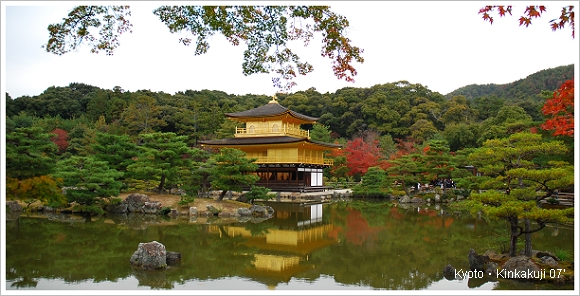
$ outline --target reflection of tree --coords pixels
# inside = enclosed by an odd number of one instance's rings
[[[17,289],[24,288],[34,288],[37,286],[38,282],[32,278],[28,276],[24,276],[20,278],[19,277],[18,281],[13,282],[10,286],[10,288],[19,288]],[[8,279],[13,278],[9,276],[9,272],[8,272],[6,278]]]
[[[391,203],[383,202],[356,202],[351,203],[349,207],[358,211],[363,218],[367,221],[369,225],[376,226],[383,226],[387,221],[388,215],[384,214],[391,209]]]
[[[368,221],[362,217],[361,212],[353,209],[349,211],[346,220],[346,238],[349,243],[360,246],[364,243],[368,246],[372,245],[377,238],[377,234],[380,229],[378,228],[370,227]]]
[[[178,270],[168,272],[168,278],[179,281],[201,279],[199,280],[216,279],[233,276],[239,276],[243,274],[245,269],[251,267],[256,250],[242,244],[247,240],[240,236],[229,236],[223,227],[218,226],[217,233],[209,231],[210,226],[196,227],[185,224],[181,224],[176,226],[167,227],[165,233],[167,246],[171,243],[173,249],[167,249],[182,253],[182,260],[181,265]]]
[[[135,250],[139,242],[123,235],[122,231],[110,231],[111,226],[103,223],[65,223],[39,219],[28,218],[21,219],[18,240],[11,231],[6,233],[6,262],[7,270],[11,270],[14,277],[28,277],[34,280],[41,278],[62,278],[67,284],[91,279],[95,282],[127,277],[130,272],[128,259]],[[111,262],[118,262],[121,264],[111,264]]]
[[[221,224],[217,226],[219,230],[220,236],[220,237],[231,238],[227,232]]]
[[[239,276],[244,274],[244,269],[251,267],[256,250],[242,245],[245,239],[241,237],[221,237],[215,233],[204,232],[202,227],[185,224],[164,227],[163,231],[159,231],[157,226],[150,225],[144,229],[133,229],[108,223],[104,221],[93,221],[93,223],[65,223],[46,219],[27,218],[21,219],[18,231],[6,231],[6,253],[7,281],[16,281],[19,286],[27,285],[32,286],[40,278],[60,278],[66,283],[116,281],[130,276],[133,272],[128,260],[135,251],[139,243],[157,241],[165,245],[168,251],[178,252],[182,254],[182,263],[180,267],[171,268],[166,271],[166,278],[161,284],[158,277],[139,276],[140,286],[169,289],[172,284],[194,279],[216,279],[231,276]]]
[[[279,229],[273,223],[268,221],[263,221],[265,222],[255,223],[246,223],[244,224],[244,228],[249,231],[252,237],[261,236],[265,235],[269,233],[269,229]]]
[[[186,223],[164,226],[151,224],[144,229],[113,224],[109,218],[88,223],[76,222],[61,222],[35,218],[19,217],[19,228],[6,227],[6,280],[12,284],[12,288],[33,288],[40,279],[61,279],[66,283],[86,282],[115,282],[133,275],[138,278],[140,286],[148,286],[155,289],[167,289],[187,282],[239,277],[275,286],[292,278],[314,281],[325,276],[333,277],[338,284],[354,285],[379,289],[403,289],[407,290],[428,289],[430,284],[442,279],[441,271],[446,264],[469,270],[467,255],[471,247],[482,253],[485,247],[485,238],[492,234],[494,228],[503,227],[502,221],[488,222],[466,215],[447,215],[441,212],[422,208],[405,210],[381,204],[337,203],[323,206],[325,222],[333,226],[328,236],[336,239],[337,243],[317,249],[303,258],[299,265],[302,269],[293,270],[278,278],[266,273],[261,277],[253,275],[255,255],[270,253],[246,245],[246,238],[239,236],[220,236],[219,227],[213,224],[195,225]],[[134,272],[127,261],[140,243],[154,240],[164,244],[169,251],[182,253],[181,265],[165,270],[162,278]],[[545,250],[560,248],[573,254],[573,247],[568,236],[573,237],[573,229],[560,228],[558,236],[564,238],[555,240],[549,232],[536,233],[537,248]],[[251,233],[261,233],[271,229],[267,223],[247,224]]]
[[[146,270],[139,268],[132,268],[132,272],[135,277],[139,282],[139,286],[148,286],[154,289],[169,289],[173,288],[173,282],[167,279],[167,275],[166,270]]]
[[[326,274],[334,277],[336,281],[343,284],[367,286],[383,289],[400,289],[411,290],[427,288],[431,283],[442,279],[441,269],[449,263],[458,268],[468,268],[466,257],[470,247],[474,247],[473,242],[481,233],[490,229],[484,223],[475,230],[464,226],[466,221],[454,223],[458,218],[441,215],[433,210],[417,209],[405,210],[391,207],[386,203],[350,203],[347,207],[346,221],[340,221],[344,215],[334,213],[344,211],[344,205],[331,205],[327,216],[333,218],[329,223],[346,225],[336,236],[346,238],[339,243],[311,254],[310,261],[317,269],[301,276],[306,276],[309,280],[315,279],[316,275]],[[365,247],[361,252],[361,245]]]

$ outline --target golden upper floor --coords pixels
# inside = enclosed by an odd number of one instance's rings
[[[280,120],[270,121],[248,121],[245,128],[236,128],[235,137],[254,137],[277,136],[292,136],[297,137],[306,138],[310,139],[310,134],[308,130],[301,129],[299,125],[285,123]]]
[[[246,127],[240,127],[236,128],[235,137],[253,137],[276,136],[290,136],[304,138],[310,138],[309,131],[300,128],[300,124],[309,124],[317,122],[318,118],[307,116],[293,111],[282,106],[273,98],[268,104],[253,109],[240,112],[224,114],[229,118],[244,123]]]

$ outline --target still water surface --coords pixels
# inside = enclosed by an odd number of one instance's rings
[[[200,217],[191,220],[187,217],[174,218],[137,214],[88,218],[72,216],[40,214],[11,217],[6,221],[6,290],[221,290],[225,291],[246,290],[524,290],[555,289],[574,290],[574,284],[559,285],[528,283],[491,279],[448,280],[441,273],[446,264],[450,264],[457,269],[469,270],[467,255],[471,247],[481,254],[490,248],[499,251],[498,229],[505,230],[505,224],[501,221],[490,222],[467,214],[436,207],[394,207],[386,203],[351,202],[302,206],[288,203],[273,205],[276,211],[275,217],[258,223],[254,221],[240,222],[233,220]],[[165,245],[167,250],[182,253],[181,264],[162,271],[144,271],[130,267],[129,260],[139,243],[157,241]],[[574,255],[574,226],[547,227],[533,236],[534,249],[554,252],[558,248]]]

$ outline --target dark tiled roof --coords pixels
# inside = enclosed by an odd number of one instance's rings
[[[303,138],[298,138],[286,136],[277,136],[275,137],[252,137],[220,139],[216,140],[211,140],[199,141],[200,144],[205,145],[248,145],[271,144],[279,144],[294,143],[303,141],[322,146],[325,146],[331,148],[339,148],[342,146],[340,144],[326,143],[325,142],[313,141]]]
[[[316,122],[319,118],[307,116],[291,110],[282,106],[276,102],[277,103],[269,103],[256,108],[239,112],[231,113],[224,114],[229,117],[237,118],[242,117],[252,118],[267,117],[271,117],[281,115],[288,113],[297,118],[305,121],[312,122]]]

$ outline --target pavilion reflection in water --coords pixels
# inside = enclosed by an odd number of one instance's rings
[[[318,203],[267,202],[275,211],[274,218],[261,223],[271,222],[271,227],[260,234],[253,233],[243,225],[229,225],[222,228],[230,237],[241,236],[247,240],[243,243],[248,246],[257,248],[258,252],[254,256],[253,267],[247,270],[247,276],[264,283],[270,288],[274,288],[281,282],[287,283],[295,276],[316,267],[308,262],[309,257],[314,251],[339,242],[328,235],[333,228],[332,224],[324,223],[322,218],[323,210],[323,203]],[[211,226],[210,232],[220,233],[218,226]]]

